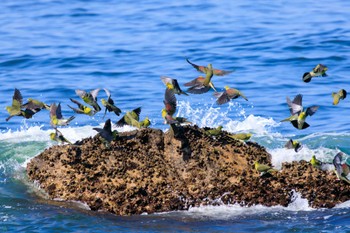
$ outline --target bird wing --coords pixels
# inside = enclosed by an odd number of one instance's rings
[[[317,110],[318,110],[319,106],[310,106],[312,107],[308,107],[306,111],[306,115],[312,116]]]
[[[217,104],[220,105],[224,104],[230,101],[230,99],[226,91],[225,91],[221,94],[217,96],[219,96],[216,101]],[[216,93],[213,94],[216,95]]]
[[[110,119],[106,120],[106,121],[104,125],[103,129],[108,132],[111,132],[111,127],[112,129],[111,124],[111,120]]]
[[[207,72],[207,68],[206,67],[197,65],[191,62],[187,59],[186,60],[187,62],[193,66],[196,70],[200,72],[205,73]]]
[[[100,88],[97,88],[97,89],[90,91],[90,93],[94,100],[96,100],[98,94],[100,90]]]
[[[23,103],[23,98],[21,92],[17,89],[15,87],[15,91],[14,92],[12,105],[15,105],[13,104],[21,106]]]
[[[188,88],[187,92],[194,94],[202,94],[208,92],[210,90],[210,86],[205,86],[202,84],[198,84],[200,85],[191,86],[193,87]]]
[[[71,101],[77,105],[79,109],[83,110],[84,109],[84,105],[79,102],[78,101],[71,98],[70,99]],[[72,106],[71,108],[73,109]]]
[[[56,116],[57,108],[57,106],[54,102],[52,105],[51,103],[50,110],[50,117]]]
[[[310,73],[311,72],[305,72],[303,75],[303,80],[305,83],[309,83],[311,81],[312,77]]]
[[[141,112],[141,107],[139,107],[135,109],[131,112],[134,112],[137,116],[138,117],[134,119],[139,120],[139,116]]]
[[[161,76],[161,79],[165,86],[166,85],[169,83],[172,84],[172,79],[169,77],[165,76]]]
[[[234,71],[228,71],[216,69],[213,69],[213,74],[217,76],[223,76],[231,73]]]
[[[108,89],[104,88],[104,90],[108,98],[108,100],[111,96],[111,95]],[[97,95],[96,94],[96,96],[97,96]]]
[[[121,127],[127,124],[125,120],[125,114],[117,123],[116,121],[116,126]]]
[[[290,100],[288,96],[287,99],[287,103],[289,107],[291,114],[292,115],[294,115],[299,113],[303,110],[302,101],[302,96],[303,95],[299,94],[293,99],[293,101]]]
[[[61,108],[61,104],[59,103],[57,107],[56,112],[57,119],[62,119],[63,118]]]
[[[86,91],[77,89],[76,91],[75,89],[76,94],[80,97],[82,98],[87,95]]]
[[[337,153],[333,160],[333,164],[335,167],[338,175],[339,175],[340,177],[343,172],[342,165],[341,167],[342,156],[342,152],[338,152],[340,153]]]
[[[289,149],[293,149],[294,148],[293,145],[293,140],[291,139],[285,144],[285,148]]]
[[[164,101],[166,111],[171,115],[175,113],[176,111],[177,106],[177,102],[174,91],[173,89],[166,88],[165,94],[163,103]]]
[[[84,111],[80,109],[75,108],[69,105],[66,105],[74,111],[74,112],[79,114],[84,113]]]

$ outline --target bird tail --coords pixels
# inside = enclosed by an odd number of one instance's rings
[[[6,121],[8,121],[13,117],[15,116],[13,115],[12,115],[8,117],[7,116]]]
[[[71,117],[67,119],[67,124],[70,123],[74,118],[75,120],[75,116],[71,116]]]

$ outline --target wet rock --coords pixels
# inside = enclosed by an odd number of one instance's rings
[[[27,166],[27,173],[30,180],[37,181],[50,198],[55,198],[85,202],[92,210],[107,211],[119,215],[127,215],[160,212],[176,210],[186,210],[191,206],[229,204],[236,203],[249,206],[259,204],[270,206],[278,205],[287,206],[293,199],[293,190],[299,192],[303,198],[307,199],[312,207],[319,208],[330,208],[340,203],[350,199],[350,187],[337,179],[333,172],[322,171],[313,167],[306,161],[283,163],[281,171],[262,177],[254,168],[254,161],[258,159],[259,163],[271,164],[271,157],[264,148],[253,142],[246,143],[226,137],[227,131],[216,137],[205,135],[205,130],[194,126],[186,126],[177,131],[176,137],[169,131],[165,133],[160,130],[147,128],[142,130],[120,133],[119,137],[108,146],[102,143],[98,136],[84,139],[72,145],[53,146],[47,149],[30,161]]]

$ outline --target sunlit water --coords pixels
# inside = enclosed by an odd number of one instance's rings
[[[148,1],[144,3],[133,1],[87,1],[33,0],[17,1],[4,0],[0,4],[0,45],[0,183],[0,231],[19,232],[96,232],[100,231],[141,232],[246,232],[251,231],[280,232],[348,232],[350,227],[350,203],[344,203],[333,209],[313,209],[295,192],[294,201],[287,207],[242,207],[235,205],[192,208],[188,211],[164,213],[129,217],[118,217],[108,214],[92,212],[82,203],[66,203],[44,199],[45,194],[38,194],[37,185],[26,182],[25,167],[29,160],[53,144],[48,135],[52,130],[49,124],[49,113],[43,110],[27,121],[16,116],[6,123],[7,112],[4,107],[11,104],[14,88],[20,89],[24,98],[37,98],[49,104],[61,102],[64,117],[74,114],[67,106],[70,102],[69,98],[77,98],[74,89],[109,88],[116,104],[123,112],[142,106],[141,118],[150,117],[153,127],[168,130],[161,117],[165,88],[160,79],[162,75],[177,78],[181,86],[199,75],[184,59],[188,58],[201,66],[212,62],[214,67],[236,71],[228,76],[212,78],[215,85],[221,92],[226,84],[239,89],[248,97],[249,102],[240,98],[222,106],[216,106],[212,91],[202,95],[178,96],[178,106],[177,115],[184,116],[199,126],[215,127],[221,125],[229,132],[253,132],[252,139],[265,147],[272,156],[272,164],[280,169],[282,162],[309,160],[313,154],[325,162],[331,162],[335,154],[340,151],[350,154],[350,105],[348,98],[333,107],[331,93],[343,88],[350,91],[348,74],[349,66],[350,29],[348,23],[350,3],[343,1],[257,1],[192,1],[188,3],[176,1]],[[319,110],[306,120],[311,126],[304,130],[297,130],[291,124],[279,122],[290,115],[285,97],[293,98],[300,93],[304,95],[303,102],[304,106],[319,105]],[[77,115],[71,126],[59,129],[72,142],[97,134],[92,128],[103,123],[103,111],[92,117]],[[329,66],[328,77],[315,78],[309,83],[302,83],[302,73],[310,71],[318,62]],[[297,139],[304,145],[300,153],[285,149],[284,145],[289,138]],[[107,113],[107,118],[117,121],[119,117]],[[98,98],[105,98],[105,93],[101,91]],[[123,127],[120,131],[131,130],[131,127]]]

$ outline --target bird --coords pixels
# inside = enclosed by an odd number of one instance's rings
[[[141,112],[141,107],[139,107],[131,111],[126,112],[124,116],[117,122],[116,121],[116,126],[121,127],[125,125],[128,125],[133,126],[139,128],[141,127],[139,121],[139,116]]]
[[[97,100],[97,96],[100,90],[100,88],[96,89],[95,89],[89,92],[87,92],[83,90],[78,90],[80,89],[75,90],[76,94],[81,98],[82,98],[84,102],[92,106],[93,106],[94,110],[98,112],[101,111],[101,107],[98,105]]]
[[[166,88],[173,89],[174,91],[174,93],[179,95],[183,94],[188,96],[188,94],[186,92],[182,91],[177,81],[177,79],[173,79],[169,77],[165,76],[161,76],[161,79],[163,83],[168,87]]]
[[[232,88],[229,88],[229,86],[225,86],[225,91],[223,92],[216,92],[215,91],[214,96],[217,97],[216,103],[219,105],[220,105],[224,104],[228,102],[232,99],[235,99],[239,97],[240,96],[246,100],[247,102],[248,100],[244,94],[240,91],[236,89]]]
[[[238,133],[236,134],[229,134],[227,135],[228,137],[233,139],[246,141],[250,139],[252,135],[251,133]]]
[[[217,128],[208,130],[205,131],[205,134],[209,136],[217,136],[221,134],[222,132],[223,126],[219,125]]]
[[[319,160],[317,159],[315,155],[313,155],[310,161],[310,163],[313,167],[320,168],[323,163]]]
[[[320,64],[318,64],[312,71],[304,73],[303,76],[303,81],[307,83],[310,82],[313,77],[317,77],[320,76],[324,77],[329,76],[326,73],[326,72],[328,69],[328,67],[324,65]]]
[[[108,109],[108,112],[112,112],[113,111],[118,117],[121,113],[121,110],[116,106],[114,105],[114,101],[112,100],[111,95],[108,89],[104,88],[105,93],[106,93],[108,98],[106,99],[108,100],[106,100],[102,98],[101,101],[102,104],[105,108],[104,116],[103,116],[104,118]]]
[[[191,87],[199,85],[202,85],[205,79],[203,76],[200,76],[191,81],[184,84],[184,86],[188,86]],[[215,92],[217,92],[217,91],[213,83],[210,80],[209,85]]]
[[[144,117],[146,118],[144,120],[139,122],[140,123],[140,127],[142,128],[146,128],[150,126],[151,123],[148,117]]]
[[[54,102],[50,107],[50,124],[55,128],[58,126],[65,126],[69,124],[75,117],[76,116],[72,116],[67,119],[64,119],[61,112],[61,107],[60,102],[57,106]]]
[[[22,105],[21,107],[32,110],[32,111],[37,112],[41,110],[42,109],[50,110],[50,106],[41,101],[30,98],[28,98],[28,102]]]
[[[113,140],[115,140],[118,135],[118,131],[117,130],[113,130],[112,132],[111,120],[109,118],[105,123],[103,128],[92,128],[97,131],[100,136],[109,143]]]
[[[263,175],[267,173],[276,172],[277,170],[268,165],[262,164],[261,164],[257,161],[255,161],[254,164],[255,171],[256,169],[259,173],[260,171],[260,175]]]
[[[213,85],[212,83],[211,85],[211,78],[213,77],[213,73],[212,64],[208,64],[208,68],[206,70],[206,76],[203,82],[198,82],[191,86],[191,85],[190,83],[194,82],[193,81],[186,83],[185,86],[188,85],[192,87],[187,89],[187,92],[194,94],[202,94],[208,92]]]
[[[71,107],[69,104],[68,107],[72,109],[75,113],[80,114],[85,114],[89,116],[92,116],[96,114],[96,112],[93,108],[86,106],[82,104],[78,101],[71,98],[69,99],[79,107],[77,108]]]
[[[342,155],[344,155],[344,153],[342,152],[338,152],[335,156],[333,160],[333,164],[335,168],[335,172],[337,176],[337,178],[346,182],[350,184],[350,180],[348,179],[347,179],[346,175],[343,171],[342,165],[341,160],[342,162]]]
[[[23,97],[22,96],[21,92],[17,89],[15,88],[13,97],[12,104],[11,106],[6,106],[6,110],[7,110],[10,116],[6,118],[6,121],[9,121],[12,117],[17,116],[21,116],[27,119],[32,118],[32,116],[38,111],[34,111],[30,109],[28,109],[22,110]]]
[[[307,116],[311,116],[318,110],[319,106],[313,105],[315,106],[308,107],[304,112],[304,109],[302,105],[302,95],[300,94],[295,97],[292,103],[289,98],[287,98],[287,102],[289,106],[291,114],[291,116],[281,121],[282,122],[290,121],[295,128],[299,129],[299,130],[308,128],[310,125],[306,122],[305,121],[307,117]]]
[[[60,131],[56,128],[55,127],[55,132],[51,133],[50,134],[50,139],[61,143],[65,143],[72,144],[71,142],[66,139]]]
[[[346,90],[342,89],[340,90],[336,93],[337,92],[332,92],[333,101],[333,105],[337,105],[339,102],[341,98],[342,100],[346,98],[347,94]]]
[[[189,61],[189,59],[186,59],[186,61],[190,64],[198,71],[202,73],[205,73],[205,75],[208,71],[208,67],[202,66],[197,65]],[[223,76],[231,73],[234,71],[228,71],[216,69],[213,69],[213,75],[219,76]]]
[[[302,148],[303,147],[301,143],[296,140],[294,140],[290,139],[285,145],[285,148],[290,149],[294,149],[295,152],[299,152]]]

